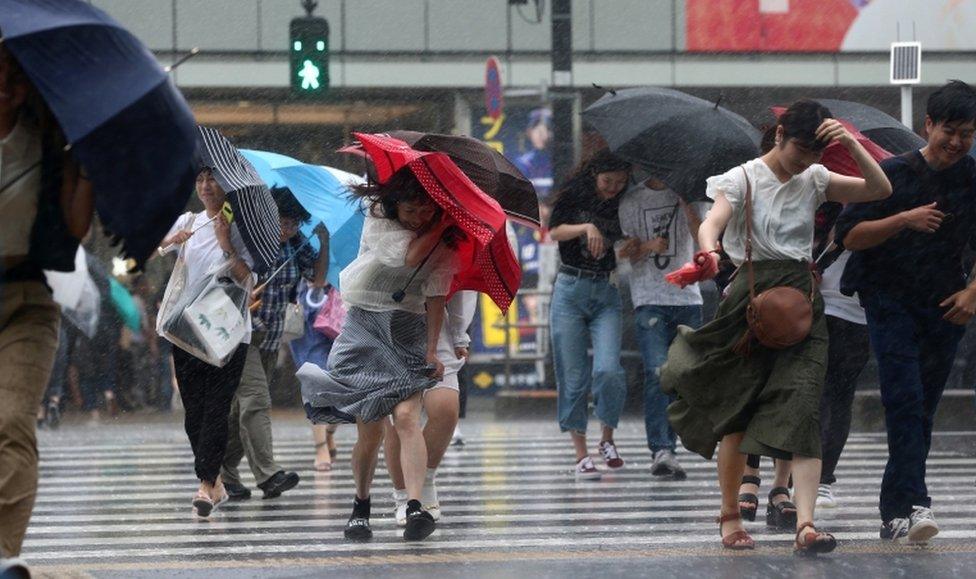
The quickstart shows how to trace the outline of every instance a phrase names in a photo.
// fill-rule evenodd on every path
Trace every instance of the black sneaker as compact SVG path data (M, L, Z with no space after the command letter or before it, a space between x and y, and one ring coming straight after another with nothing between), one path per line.
M59 404L53 402L49 402L46 409L44 420L46 426L50 429L55 430L59 428L61 421L61 413Z
M224 482L223 484L226 492L231 501L239 501L251 499L251 490L241 484L229 482Z
M263 499L275 498L279 496L284 492L290 490L296 486L300 479L299 474L292 472L278 471L267 480L257 486L263 491Z
M361 500L357 498L354 502L353 511L347 523L344 531L344 535L346 539L357 541L363 541L370 540L373 535L369 522L370 514L370 499Z
M880 531L880 538L884 540L890 540L897 543L902 541L908 534L910 523L909 518L894 518L882 524Z
M431 514L422 508L420 501L414 499L409 501L407 505L407 521L403 536L406 541L422 541L435 531L436 524Z
M0 553L0 578L5 579L30 579L31 575L29 570L25 563L21 559L15 558L4 558Z

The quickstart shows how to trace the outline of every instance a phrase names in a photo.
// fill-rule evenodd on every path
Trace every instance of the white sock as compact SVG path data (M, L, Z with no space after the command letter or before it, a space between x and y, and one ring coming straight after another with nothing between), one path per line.
M434 484L437 471L437 468L427 468L425 478L425 482L424 484L426 488Z
M393 493L393 497L396 502L406 502L408 499L408 495L406 489L394 489Z

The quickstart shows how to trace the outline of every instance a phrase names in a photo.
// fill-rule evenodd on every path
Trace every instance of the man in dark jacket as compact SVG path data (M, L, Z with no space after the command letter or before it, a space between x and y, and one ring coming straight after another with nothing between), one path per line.
M976 276L963 270L963 253L967 244L976 244L976 162L969 154L976 130L976 91L961 81L952 81L929 97L926 119L927 145L920 150L886 160L881 165L893 186L893 195L879 202L851 205L837 221L837 239L853 252L842 279L841 290L848 295L858 292L866 313L871 343L878 361L882 400L885 409L889 456L880 494L881 538L922 544L938 532L925 482L925 464L930 449L933 420L966 324L976 312Z

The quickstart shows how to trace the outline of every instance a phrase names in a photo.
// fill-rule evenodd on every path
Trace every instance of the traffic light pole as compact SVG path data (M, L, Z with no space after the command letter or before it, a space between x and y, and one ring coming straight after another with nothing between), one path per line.
M554 137L552 146L554 186L558 189L569 175L575 163L575 145L576 141L575 126L573 115L576 95L573 89L572 64L572 27L571 0L552 0L551 26L552 50L551 48L552 72L550 96L552 103Z

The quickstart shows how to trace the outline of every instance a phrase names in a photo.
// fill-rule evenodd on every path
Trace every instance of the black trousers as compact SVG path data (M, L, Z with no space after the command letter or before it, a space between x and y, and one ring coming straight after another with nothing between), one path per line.
M829 343L827 371L820 411L822 451L823 462L820 484L832 484L837 481L834 472L849 435L852 417L852 409L857 381L869 358L870 352L868 327L831 316L826 316L829 335Z
M228 441L228 421L232 400L240 382L248 348L248 344L241 344L224 367L216 367L197 358L177 347L173 348L174 368L185 412L185 428L195 459L195 471L198 479L213 485L220 472Z

